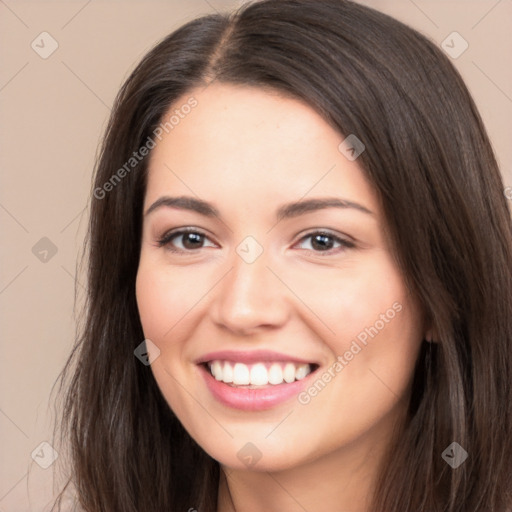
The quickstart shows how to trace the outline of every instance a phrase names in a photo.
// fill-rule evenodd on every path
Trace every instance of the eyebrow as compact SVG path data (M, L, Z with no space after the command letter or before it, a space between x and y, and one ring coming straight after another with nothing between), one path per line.
M328 197L326 198L318 198L298 201L282 205L276 210L276 218L278 221L295 217L311 212L329 208L353 209L373 216L373 212L361 204L351 201L334 197ZM193 211L207 217L216 217L221 218L220 213L211 203L189 196L180 196L174 197L166 196L162 196L153 203L145 213L145 217L154 211L163 207L175 208L185 210Z

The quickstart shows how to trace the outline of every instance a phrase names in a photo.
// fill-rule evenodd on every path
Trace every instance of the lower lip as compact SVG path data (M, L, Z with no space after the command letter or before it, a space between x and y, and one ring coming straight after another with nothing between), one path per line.
M285 383L277 385L270 385L269 387L252 389L241 387L233 387L221 381L216 380L204 366L200 364L199 368L211 393L218 401L227 406L233 408L248 411L258 411L270 409L283 403L293 397L296 397L307 385L314 371L307 375L304 379L290 383Z

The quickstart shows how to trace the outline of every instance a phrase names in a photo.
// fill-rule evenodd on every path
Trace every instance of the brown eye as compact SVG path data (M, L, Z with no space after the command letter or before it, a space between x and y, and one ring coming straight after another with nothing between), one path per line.
M300 243L310 239L309 247L302 247L309 251L319 252L329 252L340 248L341 250L355 247L354 243L348 240L339 237L328 232L317 231L319 232L310 233L302 238Z
M158 241L158 245L167 249L173 252L188 252L203 248L203 244L208 239L205 234L193 229L182 229L182 230L171 232L166 234ZM214 244L209 245L214 247Z
M180 235L182 241L182 245L187 249L194 249L202 245L204 239L204 235L197 233L185 233Z

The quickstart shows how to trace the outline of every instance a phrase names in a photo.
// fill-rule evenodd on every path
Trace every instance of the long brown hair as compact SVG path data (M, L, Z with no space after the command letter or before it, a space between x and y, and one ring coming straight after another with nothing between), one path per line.
M215 512L220 468L187 434L159 391L149 367L142 364L132 352L144 340L135 298L135 283L141 243L142 204L145 192L148 157L143 159L108 190L103 186L147 142L174 101L195 87L216 81L271 89L306 102L341 134L355 134L367 146L358 161L382 202L398 264L409 290L419 299L436 332L435 344L425 344L417 361L408 418L383 463L371 511L472 512L512 510L512 226L499 169L479 113L460 76L444 53L421 34L383 13L347 0L265 0L246 5L232 13L203 16L180 27L148 53L128 78L117 96L95 171L89 229L87 238L88 282L84 322L62 374L60 391L66 390L60 437L70 446L70 476L68 484L75 488L78 503L87 512L158 512L197 509L203 512ZM444 461L442 452L455 441L469 454L465 462L455 469Z

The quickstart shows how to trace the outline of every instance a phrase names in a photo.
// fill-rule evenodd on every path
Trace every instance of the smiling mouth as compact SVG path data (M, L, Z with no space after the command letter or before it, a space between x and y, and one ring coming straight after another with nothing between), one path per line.
M317 364L300 363L275 361L273 362L257 362L253 364L248 364L225 360L213 360L204 363L204 366L215 379L232 387L236 387L252 389L275 386L283 384L289 384L303 379L318 368Z

